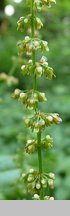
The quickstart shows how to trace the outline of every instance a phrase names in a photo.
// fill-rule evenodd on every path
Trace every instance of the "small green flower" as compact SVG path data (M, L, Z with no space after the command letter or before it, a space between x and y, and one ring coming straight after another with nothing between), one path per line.
M44 196L44 200L48 200L53 201L54 199L54 197Z
M48 180L48 185L50 189L54 189L54 181L51 179Z
M32 182L34 179L33 175L29 174L28 178L27 179L28 182Z
M12 96L14 99L18 99L20 95L21 91L20 89L15 89L14 94L13 92Z
M40 200L40 196L38 194L34 194L33 199L34 200Z
M40 18L36 17L36 23L37 29L41 29L42 26L43 28L43 24L40 19Z
M49 173L49 178L52 178L50 179L55 180L55 174L53 173Z
M39 190L40 190L41 186L39 182L37 182L36 185L36 189Z

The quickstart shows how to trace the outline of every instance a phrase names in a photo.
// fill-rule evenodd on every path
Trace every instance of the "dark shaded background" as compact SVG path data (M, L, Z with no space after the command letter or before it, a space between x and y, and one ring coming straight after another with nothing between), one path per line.
M13 75L18 78L19 82L17 86L15 86L9 81L4 82L0 82L0 199L30 199L30 195L27 195L23 182L19 178L19 174L23 168L23 172L28 170L30 166L36 167L38 166L37 155L28 156L23 154L23 149L26 141L28 137L33 136L30 131L28 131L23 123L23 118L27 113L26 109L18 102L14 101L11 97L13 90L17 87L24 89L31 86L31 80L27 77L22 77L20 70L23 59L19 59L17 55L17 49L16 44L18 40L22 38L27 34L25 30L22 34L17 31L17 21L19 17L24 15L28 13L29 9L24 0L19 5L12 0L0 0L0 73L4 72L10 75ZM53 67L55 72L57 76L53 81L48 81L43 78L38 80L39 88L46 92L48 100L46 104L42 105L41 109L45 111L58 112L62 118L63 122L60 126L49 128L45 133L49 133L53 135L54 139L54 148L50 151L44 155L43 164L44 170L50 171L54 171L56 174L55 188L52 192L52 196L53 194L57 200L70 200L70 136L70 79L70 73L69 69L70 65L70 29L69 25L70 21L70 4L69 0L57 0L57 5L52 7L48 12L49 13L43 12L42 17L44 23L44 27L41 31L41 37L49 42L50 51L47 55L49 63L49 65ZM13 16L7 16L4 11L5 7L9 4L13 5L15 12Z

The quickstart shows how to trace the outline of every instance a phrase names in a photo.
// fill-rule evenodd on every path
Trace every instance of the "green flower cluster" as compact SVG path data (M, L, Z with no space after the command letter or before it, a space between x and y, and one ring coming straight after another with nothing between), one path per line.
M37 109L38 103L39 102L43 102L47 101L47 99L45 95L45 93L42 93L33 89L28 91L26 91L24 92L18 89L16 89L13 94L14 95L12 95L14 99L19 99L24 105L25 103L25 105L27 108L32 110L33 109Z
M28 64L24 65L22 65L21 70L22 70L22 74L25 75L33 75L34 74L38 76L38 77L45 76L46 76L46 78L50 80L54 77L56 77L54 73L52 68L48 66L48 63L46 58L44 57L46 56L42 56L42 57L39 62L35 62L35 65L33 65L33 61L31 60L28 61Z
M32 54L34 51L38 51L40 49L43 51L41 52L48 51L49 51L48 44L48 42L46 41L41 40L37 38L31 38L28 36L26 36L23 41L19 41L17 45L18 45L19 50L19 54L22 55L24 53L26 53L27 56L32 56Z
M32 19L32 15L31 14L25 17L20 17L20 18L17 23L18 25L18 26L17 30L21 31L22 33L25 27L29 27L29 24L31 26ZM40 18L39 17L35 17L34 15L34 20L36 29L38 30L42 28L43 26L43 24Z
M32 131L35 130L37 132L44 130L46 126L47 126L47 127L52 125L53 124L58 124L62 122L62 120L59 116L59 114L55 113L53 114L52 112L51 114L45 113L39 111L35 113L35 115L29 118L27 118L25 119L25 123L27 126L27 127L32 129Z
M22 178L27 185L28 192L31 193L37 194L39 197L38 193L39 195L40 189L44 188L43 189L49 188L50 189L54 189L54 185L55 175L54 173L40 173L34 170L35 169L31 169L28 171L30 172L25 175L26 174L22 174ZM47 198L45 197L44 197L45 199ZM35 194L34 197L35 199Z
M26 153L30 154L35 153L38 149L39 146L38 141L37 139L32 139L34 140L28 140L26 144L25 151L26 149ZM53 147L53 138L49 135L46 136L46 137L41 140L41 147L46 150L47 150Z
M0 74L0 80L1 82L6 81L8 85L13 85L11 84L15 85L18 84L18 79L13 76L10 76L3 72L1 73Z
M35 15L39 13L35 13L43 9L43 7L49 7L53 4L51 3L56 3L55 0L31 0L31 14L28 15L19 19L17 23L19 32L20 30L22 33L25 27L29 28L30 26L32 34L33 35L28 35L24 37L24 39L19 41L17 45L18 47L20 57L24 55L22 54L26 54L27 58L27 60L21 67L21 71L23 76L26 75L32 76L33 82L33 88L25 91L18 89L16 89L12 95L14 99L17 99L29 109L34 111L31 117L27 118L26 116L25 121L26 126L37 133L37 138L33 139L28 139L28 140L25 146L25 152L29 154L31 154L37 152L38 154L39 168L39 172L34 170L35 169L30 169L28 173L26 175L22 173L22 178L27 185L28 191L29 193L34 194L33 199L34 200L54 200L54 198L53 197L45 196L46 187L47 188L53 189L54 187L54 183L55 177L54 173L43 173L42 160L42 153L43 149L46 150L52 148L53 144L53 139L50 135L46 135L45 139L41 137L43 131L46 127L51 126L54 124L58 124L62 122L62 120L59 115L58 113L45 113L40 111L38 105L40 102L44 102L48 100L46 99L45 93L37 91L37 77L39 77L43 76L50 80L54 77L56 77L54 73L53 68L49 67L47 59L43 54L45 51L45 53L49 51L48 44L48 42L40 39L39 37L35 35L35 30L40 30L43 26L41 19ZM42 54L38 62L36 59L36 55L38 51L42 50Z
M52 3L55 3L56 5L56 1L54 0L38 0L40 1L36 0L35 1L35 3L34 3L36 10L41 11L43 9L41 8L45 6L46 7L51 7Z

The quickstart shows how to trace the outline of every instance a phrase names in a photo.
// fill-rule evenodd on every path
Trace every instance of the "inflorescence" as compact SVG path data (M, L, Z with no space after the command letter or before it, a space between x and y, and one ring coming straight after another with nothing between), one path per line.
M31 36L27 35L23 38L25 39L19 41L17 45L18 47L18 53L21 57L24 54L26 54L27 60L21 67L21 72L23 76L27 75L31 76L33 80L34 85L33 83L32 89L24 90L16 89L12 95L14 99L17 99L23 104L30 110L33 110L32 115L31 117L27 118L25 118L25 122L26 126L37 133L37 138L27 140L27 142L25 148L25 152L29 154L33 153L38 152L39 170L40 171L35 171L32 167L27 174L22 173L22 178L27 185L28 192L32 194L33 198L33 200L54 200L54 198L49 196L45 195L46 188L48 188L53 189L54 187L55 174L51 172L52 173L45 173L43 172L42 161L42 153L43 149L47 150L53 147L53 139L50 135L46 135L46 137L42 138L42 133L46 127L51 126L54 124L58 124L62 122L62 120L59 115L58 113L45 113L40 111L38 104L42 102L46 102L47 100L45 93L37 91L37 77L41 77L44 76L48 79L50 80L54 77L56 77L52 68L48 65L48 61L44 54L45 53L49 51L48 45L47 41L42 40L35 35L35 30L40 30L43 26L41 19L37 16L40 11L45 7L50 8L52 4L57 2L54 0L31 0L31 13L28 15L19 19L17 23L18 27L17 29L22 32L23 32L24 28L29 28L30 25L30 27L32 32ZM42 52L42 53L41 57L37 61L36 56L37 51Z

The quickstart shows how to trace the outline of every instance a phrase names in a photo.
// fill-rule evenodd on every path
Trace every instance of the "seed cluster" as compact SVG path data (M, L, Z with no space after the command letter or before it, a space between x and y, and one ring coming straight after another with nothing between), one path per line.
M20 18L17 23L18 24L18 28L17 28L19 31L23 32L24 28L29 26L30 24L31 26L32 19L32 15L31 14L25 17L20 17ZM40 18L35 16L34 17L35 26L37 30L41 29L42 26L43 28L43 24Z

